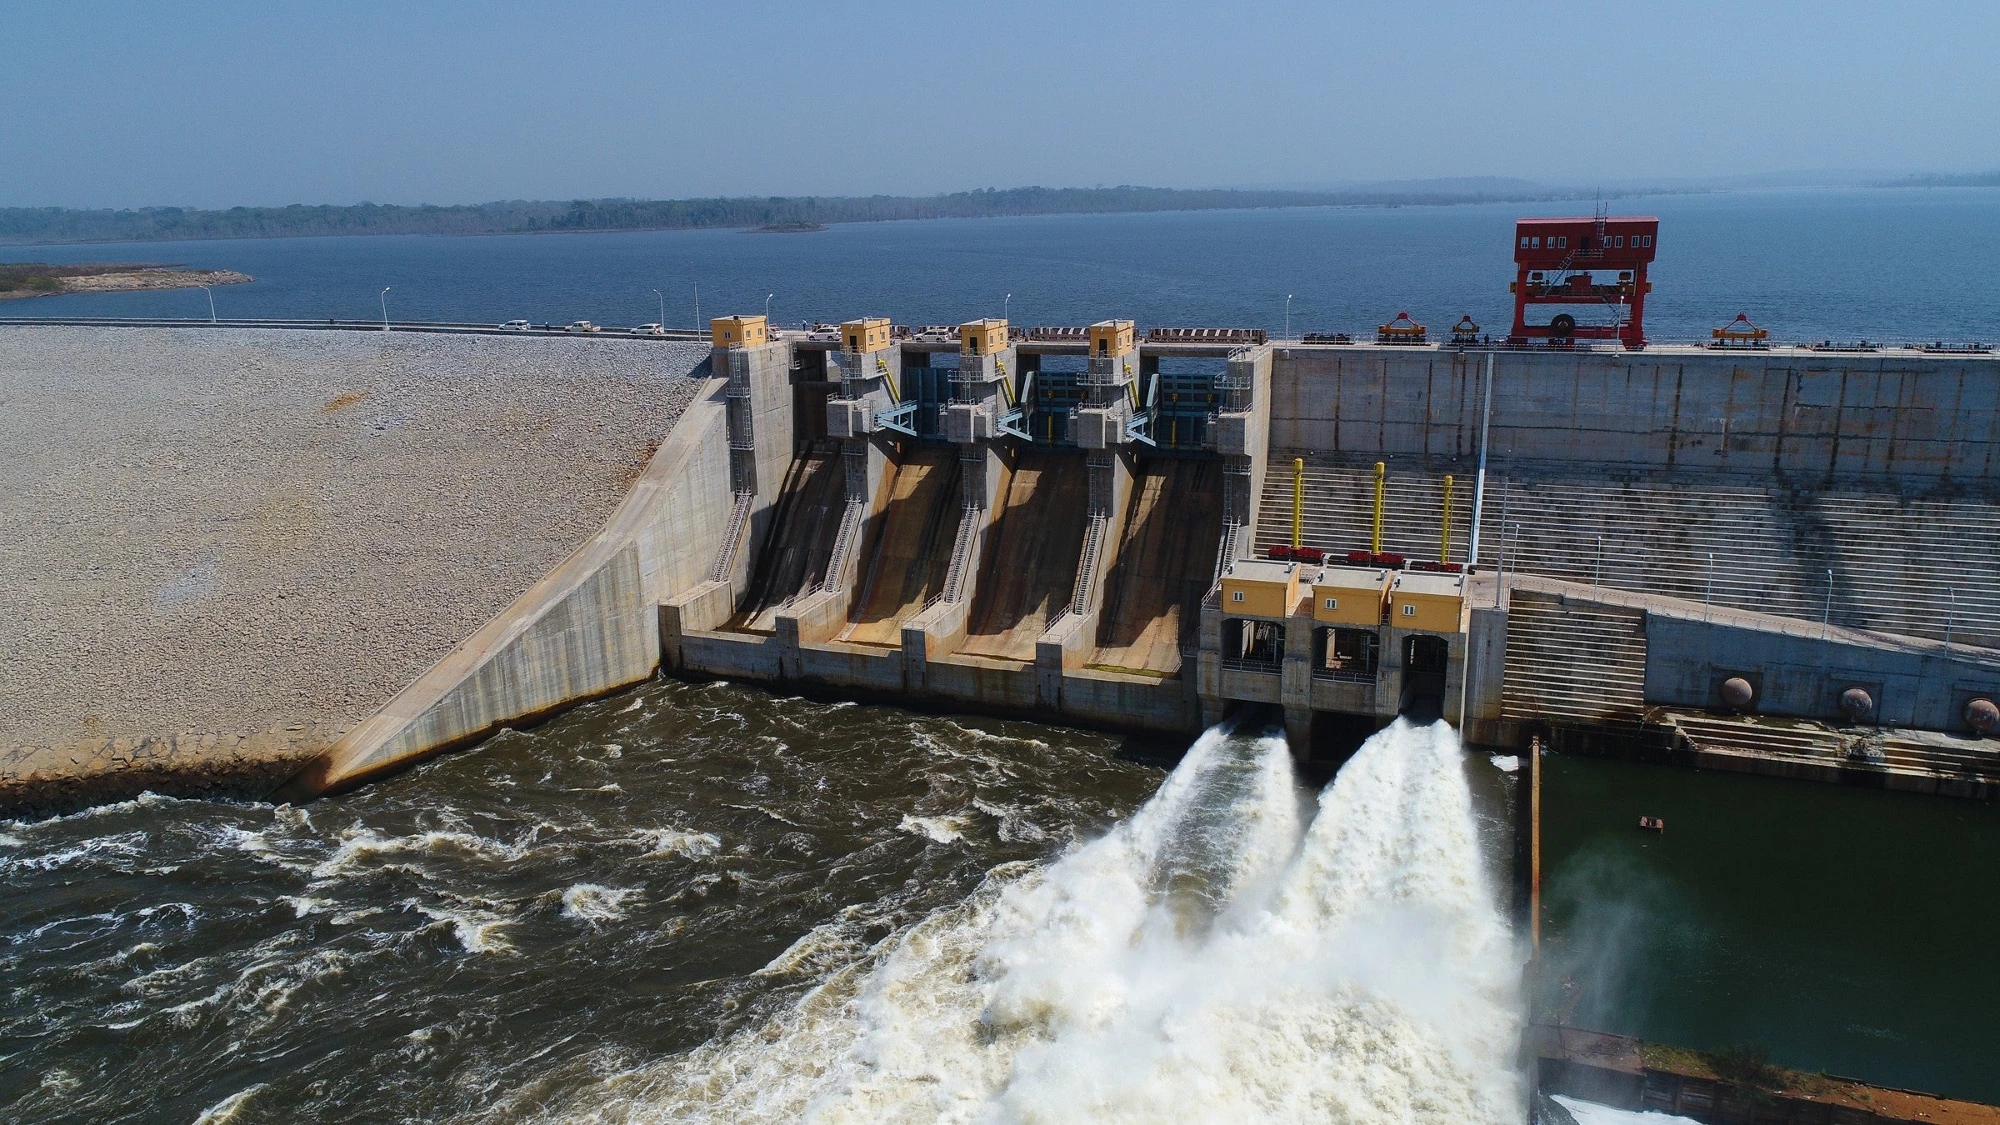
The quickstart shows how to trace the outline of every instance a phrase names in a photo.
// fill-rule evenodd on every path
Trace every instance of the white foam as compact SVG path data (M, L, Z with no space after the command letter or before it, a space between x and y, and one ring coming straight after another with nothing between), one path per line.
M205 1110L195 1121L194 1125L225 1125L236 1120L240 1111L253 1097L268 1086L264 1083L257 1083L233 1094Z
M714 854L721 846L720 838L712 833L665 828L640 830L634 836L646 849L641 854L641 858L656 858L670 856L696 858Z
M1553 1099L1572 1115L1580 1125L1699 1125L1694 1119L1683 1116L1650 1111L1636 1111L1620 1109L1562 1095L1552 1095Z
M962 839L966 821L963 817L921 817L907 814L902 817L898 827L900 831L927 838L938 844L949 844Z
M785 1015L679 1058L605 1083L594 1107L565 1106L559 1115L684 1121L1073 1121L1338 1120L1361 1122L1518 1121L1524 1088L1510 1061L1518 1038L1516 949L1485 886L1458 742L1448 727L1398 724L1370 739L1323 794L1308 828L1282 739L1205 733L1149 802L1109 833L1045 867L997 869L978 893L891 938L871 960L836 968ZM792 968L842 937L830 928L772 964Z
M489 860L510 862L520 859L526 849L522 846L512 846L467 832L433 830L401 836L385 837L368 828L348 833L335 853L312 869L313 878L322 880L335 878L367 869L369 862L390 856L417 856L455 853Z
M613 888L591 883L579 883L566 888L562 893L563 915L594 924L621 919L626 913L625 903L639 893L633 889Z
M1497 754L1490 756L1490 762L1494 767L1502 772L1511 773L1517 772L1520 767L1520 757L1513 755L1502 755Z

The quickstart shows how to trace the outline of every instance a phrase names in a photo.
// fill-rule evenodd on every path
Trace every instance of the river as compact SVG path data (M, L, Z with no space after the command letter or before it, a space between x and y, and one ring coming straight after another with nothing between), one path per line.
M778 697L740 686L659 681L344 796L300 807L148 797L59 819L7 824L0 845L7 1006L0 1020L0 1117L16 1120L686 1119L921 1120L1167 1118L1179 1107L1350 1107L1361 1120L1402 1120L1418 1102L1445 1107L1437 1120L1494 1120L1520 1096L1512 1066L1519 953L1494 901L1490 837L1505 825L1483 757L1462 754L1445 727L1381 735L1320 795L1299 786L1280 738L1210 731L1169 772L1145 747L1064 729Z

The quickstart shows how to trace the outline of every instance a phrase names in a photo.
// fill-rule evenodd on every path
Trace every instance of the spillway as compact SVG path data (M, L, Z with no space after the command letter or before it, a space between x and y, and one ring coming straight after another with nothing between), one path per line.
M799 455L788 472L764 548L757 558L748 596L730 628L764 633L773 630L775 614L788 602L814 588L823 577L843 515L844 483L840 454L824 444Z
M853 642L889 646L900 645L900 623L920 610L926 600L943 586L963 506L959 493L955 449L926 446L911 453L891 469L892 477L885 487L889 502L875 534L854 621L841 639Z
M988 534L966 642L961 651L972 655L1030 662L1052 611L1070 598L1074 588L1079 554L1088 518L1088 480L1085 459L1079 454L1032 450L1022 453L1005 490L1005 502Z
M1525 1088L1511 1061L1518 1042L1515 946L1484 882L1459 740L1448 726L1398 723L1369 739L1312 806L1295 782L1282 738L1210 729L1146 804L1107 834L1048 865L1003 865L976 894L888 939L873 958L835 972L777 1018L605 1086L602 1105L563 1108L619 1119L693 1121L1209 1121L1518 1122Z
M1220 466L1214 459L1151 459L1142 464L1126 516L1116 561L1109 572L1093 663L1102 667L1172 674L1178 670L1197 615L1200 598L1211 582L1221 525Z

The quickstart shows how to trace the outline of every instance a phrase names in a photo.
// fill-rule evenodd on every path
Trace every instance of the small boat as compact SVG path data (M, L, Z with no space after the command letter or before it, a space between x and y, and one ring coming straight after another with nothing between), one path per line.
M1664 818L1644 816L1639 817L1638 825L1639 829L1663 833L1665 828Z

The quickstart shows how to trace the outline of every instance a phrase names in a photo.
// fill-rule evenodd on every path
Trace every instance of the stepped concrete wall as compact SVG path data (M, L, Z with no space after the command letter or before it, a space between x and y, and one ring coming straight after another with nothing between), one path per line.
M1758 352L1663 348L1636 353L1497 353L1489 457L1656 470L1722 471L1813 480L1865 477L1987 479L2000 475L2000 357L1946 356L1904 351L1840 355L1789 348ZM1292 451L1352 452L1433 459L1477 457L1485 352L1356 346L1277 348L1271 388L1270 446L1275 456Z

